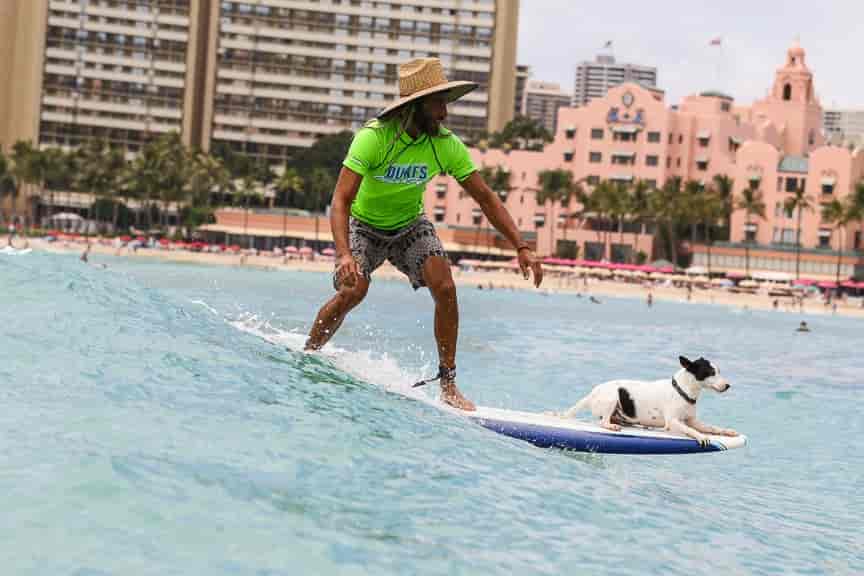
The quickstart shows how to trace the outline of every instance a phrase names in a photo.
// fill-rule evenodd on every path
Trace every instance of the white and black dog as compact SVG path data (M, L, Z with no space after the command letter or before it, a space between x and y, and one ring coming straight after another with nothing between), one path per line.
M568 410L557 415L570 418L582 410L590 409L594 416L601 418L601 425L607 429L620 430L622 424L661 428L694 438L703 446L710 442L705 434L737 436L737 431L716 427L699 422L696 417L695 404L703 388L709 388L722 393L729 389L730 385L709 361L701 357L693 362L681 355L679 361L682 367L671 379L651 381L615 380L598 385L585 397Z

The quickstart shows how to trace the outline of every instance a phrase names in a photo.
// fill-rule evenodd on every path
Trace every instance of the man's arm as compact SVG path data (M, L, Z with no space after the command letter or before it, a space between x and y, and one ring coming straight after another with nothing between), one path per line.
M359 268L351 253L349 239L349 221L350 207L359 189L363 176L343 166L338 177L331 206L330 224L335 246L337 262L336 271L337 282L348 287L354 286L359 274Z
M511 216L497 195L487 184L478 171L476 171L460 183L467 193L480 205L481 209L493 226L503 235L507 238L517 251L520 266L524 276L528 279L528 269L533 272L535 286L539 286L543 278L542 267L526 243L522 241L521 236Z
M331 206L331 213L330 217L332 234L334 239L336 255L340 257L347 255L351 255L348 237L350 207L357 194L363 177L355 172L343 166L338 177Z

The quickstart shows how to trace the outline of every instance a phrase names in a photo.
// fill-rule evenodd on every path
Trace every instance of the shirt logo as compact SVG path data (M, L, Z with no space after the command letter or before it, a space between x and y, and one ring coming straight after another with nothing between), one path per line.
M426 164L397 164L388 166L385 174L374 176L377 181L394 184L421 184L426 182L428 178L428 168Z

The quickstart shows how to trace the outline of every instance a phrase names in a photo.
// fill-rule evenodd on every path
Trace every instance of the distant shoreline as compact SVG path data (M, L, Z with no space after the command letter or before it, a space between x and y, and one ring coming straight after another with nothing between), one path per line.
M655 302L670 302L720 305L739 309L772 310L774 299L779 301L778 311L808 315L829 315L836 314L819 299L805 299L803 309L799 310L788 298L776 298L763 294L733 293L715 288L706 290L695 288L689 301L686 289L663 285L649 285L591 278L585 283L582 278L560 275L548 270L540 289L535 289L530 281L524 280L520 274L500 271L464 271L454 266L454 280L463 290L469 287L488 289L507 289L593 296L602 302L602 297L622 297L646 300L650 291ZM308 260L286 259L276 256L250 255L162 250L142 248L134 250L91 243L90 258L106 255L173 262L325 273L332 273L333 263L331 259ZM52 242L31 238L30 247L37 250L55 253L83 253L84 244L60 241ZM864 309L838 300L836 315L864 318ZM402 279L403 275L388 263L374 273L377 278Z

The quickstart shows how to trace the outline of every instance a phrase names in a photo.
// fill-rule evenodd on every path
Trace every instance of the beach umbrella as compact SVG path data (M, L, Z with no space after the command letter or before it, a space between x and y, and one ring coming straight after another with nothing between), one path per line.
M747 288L757 288L760 286L759 285L756 281L752 280L744 280L740 282L739 282L738 286L740 287Z
M288 253L296 253L298 252L298 248L296 246L290 245L285 248L285 252Z
M324 248L321 253L326 256L331 256L335 255L335 249L331 248Z
M838 286L835 282L829 281L821 281L816 284L819 288L830 289L834 289L838 287Z
M307 246L305 246L299 249L300 254L312 254L313 252L312 248Z

